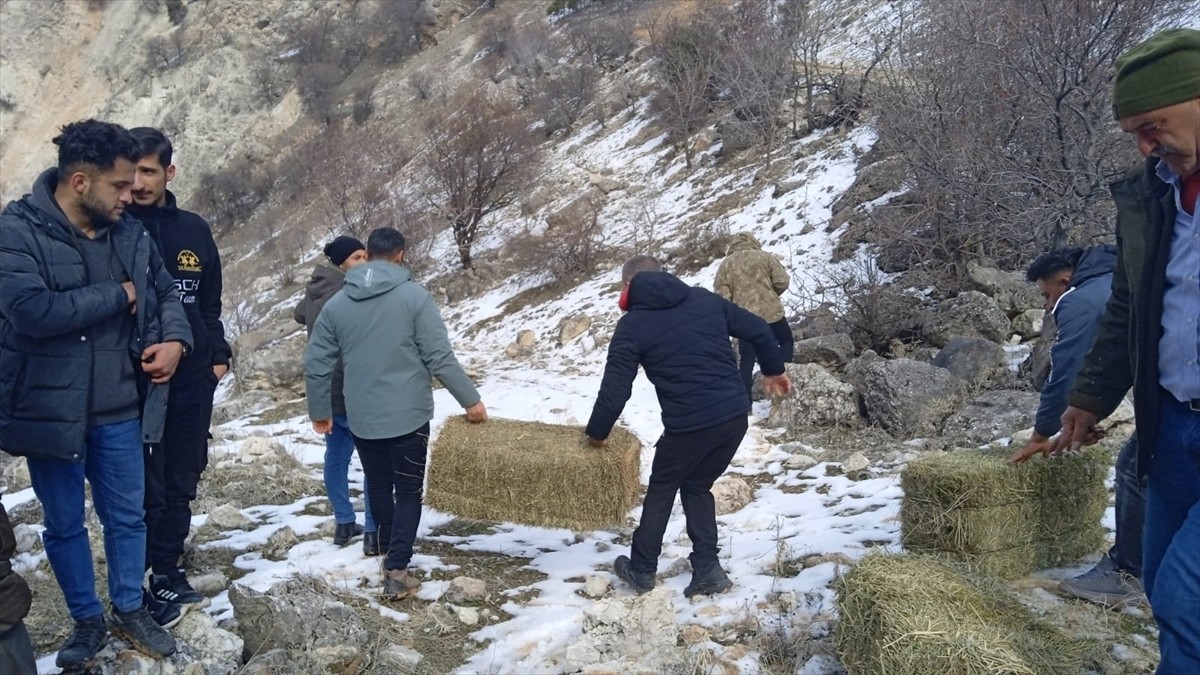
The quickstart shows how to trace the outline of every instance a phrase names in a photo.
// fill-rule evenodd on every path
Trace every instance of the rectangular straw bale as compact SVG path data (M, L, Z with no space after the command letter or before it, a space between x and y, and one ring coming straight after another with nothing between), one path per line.
M914 461L905 470L900 481L905 492L901 510L903 546L914 552L948 553L983 570L1009 579L1042 567L1055 566L1078 559L1100 548L1105 537L1100 522L1109 499L1104 484L1112 454L1104 448L1090 448L1071 456L1050 459L1038 458L1016 467L1007 463L1008 450L983 451L964 450Z
M634 434L621 427L614 428L604 448L596 449L587 444L582 427L493 418L482 424L469 424L461 417L452 417L445 423L431 449L425 502L432 507L469 519L585 530L625 525L628 512L638 503L640 492L641 443Z
M1074 675L1080 672L1090 645L1068 638L1023 606L1003 584L932 556L868 554L836 583L839 618L834 643L849 675L926 675L930 673L951 673L955 675Z

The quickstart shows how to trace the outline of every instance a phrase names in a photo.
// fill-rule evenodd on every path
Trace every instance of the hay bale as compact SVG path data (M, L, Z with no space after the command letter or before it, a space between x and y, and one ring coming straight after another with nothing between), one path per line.
M1007 463L1008 450L966 450L913 461L903 473L901 481L904 497L901 507L902 543L909 551L950 554L985 571L1008 579L1020 576L1040 567L1051 567L1074 561L1100 548L1106 538L1100 523L1109 500L1104 482L1111 460L1111 451L1097 446L1071 456L1048 459L1039 458L1016 467Z
M425 502L433 507L466 518L488 521L505 521L540 526L586 530L623 525L629 510L636 506L640 493L640 441L629 431L620 427L614 428L604 449L593 448L587 443L582 427L493 418L482 424L468 424L463 417L452 417L445 423L431 451Z
M834 642L849 675L925 675L929 673L952 673L956 675L1075 675L1081 671L1088 644L1069 639L1021 604L1001 582L974 573L931 556L873 554L866 556L837 583L839 619Z

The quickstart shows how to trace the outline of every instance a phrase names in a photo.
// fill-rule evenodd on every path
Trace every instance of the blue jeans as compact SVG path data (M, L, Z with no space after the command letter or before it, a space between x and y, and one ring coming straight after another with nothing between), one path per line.
M118 612L131 612L141 607L146 541L143 504L145 487L140 420L135 420L87 428L84 459L81 463L29 457L28 464L33 488L44 509L44 547L72 618L77 621L103 615L103 608L95 592L95 578L91 551L85 523L84 479L91 485L94 508L102 524L108 575L108 588L113 606Z
M1150 469L1146 508L1143 571L1143 584L1160 631L1160 663L1157 671L1158 675L1179 675L1200 673L1200 415L1163 390L1161 394L1162 405L1159 412L1157 445Z
M349 463L356 447L345 415L334 415L332 432L325 437L326 447L324 458L324 483L327 495L332 507L336 524L355 523L356 515L349 497L348 475ZM364 499L364 531L375 532L377 528L372 515L369 499Z

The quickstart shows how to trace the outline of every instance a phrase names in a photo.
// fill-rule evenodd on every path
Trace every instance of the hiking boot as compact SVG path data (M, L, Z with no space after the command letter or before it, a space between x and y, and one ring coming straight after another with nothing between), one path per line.
M65 671L84 669L100 650L104 644L107 633L107 628L103 615L94 618L77 621L71 634L59 650L54 664Z
M111 617L113 634L127 640L138 651L154 658L164 658L174 653L176 649L175 640L165 629L158 624L145 607L139 607L132 612L124 613L113 610Z
M166 602L159 600L147 590L143 589L143 605L157 624L165 628L174 627L188 610L191 605L181 605L177 603Z
M366 557L373 557L381 554L377 532L364 532L363 539L363 552Z
M656 579L653 573L635 571L630 567L631 563L629 556L622 555L617 557L614 563L614 571L618 577L632 587L635 592L639 594L645 593L651 590L655 587Z
M411 597L417 593L421 586L421 581L410 575L406 569L384 570L382 597L390 599L401 600Z
M151 574L150 591L158 601L185 605L199 604L205 601L205 597L193 588L187 578L184 570L180 569L173 574L169 573L165 575Z
M348 523L336 523L335 532L333 543L338 546L344 546L350 542L353 537L363 534L363 527L355 522Z
M696 595L712 595L720 593L730 588L733 584L720 565L716 564L700 570L694 570L691 581L684 591L685 596L690 598Z
M1080 599L1114 608L1137 602L1144 597L1143 590L1140 580L1126 572L1119 569L1107 554L1093 568L1078 576L1061 581L1060 587L1065 593Z

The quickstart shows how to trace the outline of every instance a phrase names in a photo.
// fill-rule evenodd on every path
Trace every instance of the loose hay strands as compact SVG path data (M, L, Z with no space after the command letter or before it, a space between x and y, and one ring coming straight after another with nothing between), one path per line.
M868 554L836 584L840 617L834 640L843 663L850 675L926 675L931 672L961 675L1073 675L1080 672L1088 645L1070 639L1040 620L1017 600L1002 583L930 556Z
M444 424L431 452L426 503L435 508L466 518L489 521L506 521L539 526L587 530L624 524L628 511L636 505L640 492L640 442L632 433L620 427L614 428L604 448L591 448L580 427L493 418L482 424L470 424L460 417L452 417Z
M1109 449L1097 446L1073 455L1049 459L1039 458L1016 467L1007 463L1008 450L979 451L965 450L913 461L902 474L903 501L901 511L903 545L914 552L949 553L987 572L1010 579L1040 567L1049 567L1076 560L1100 548L1105 538L1100 522L1109 499L1103 482L1112 458Z

